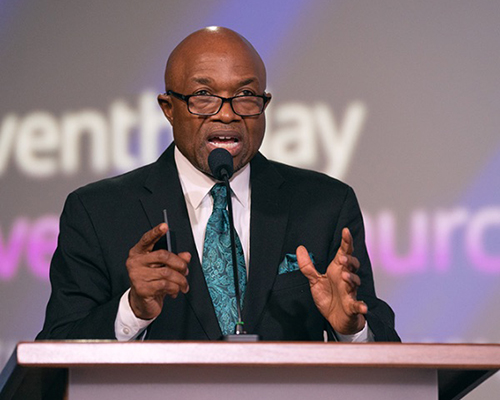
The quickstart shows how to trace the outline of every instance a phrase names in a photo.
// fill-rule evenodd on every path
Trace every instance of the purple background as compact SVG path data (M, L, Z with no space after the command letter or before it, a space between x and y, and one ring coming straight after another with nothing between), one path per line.
M269 89L274 99L267 112L268 130L262 150L268 157L334 175L354 187L364 211L378 294L395 308L398 330L405 342L498 342L500 327L498 315L500 272L500 91L500 3L483 0L468 2L423 0L418 2L368 1L149 1L65 2L22 0L0 0L0 296L0 368L18 340L31 340L40 329L49 292L47 270L58 232L58 219L66 194L79 186L153 161L171 140L171 132L154 100L161 90L164 65L170 51L185 35L207 25L223 25L237 30L253 43L268 66ZM493 398L500 390L500 379L495 376L467 399Z

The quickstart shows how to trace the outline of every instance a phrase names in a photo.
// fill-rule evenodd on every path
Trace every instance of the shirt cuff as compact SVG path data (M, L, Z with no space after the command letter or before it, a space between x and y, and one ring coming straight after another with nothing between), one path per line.
M367 342L374 342L374 336L372 332L368 326L367 322L365 320L365 325L363 329L360 331L354 334L348 335L344 335L339 333L335 331L335 334L340 342L354 342L358 343Z
M129 301L129 297L130 287L122 296L119 303L119 306L114 326L116 339L119 341L130 341L136 339L155 319L148 320L144 320L136 317L131 308Z

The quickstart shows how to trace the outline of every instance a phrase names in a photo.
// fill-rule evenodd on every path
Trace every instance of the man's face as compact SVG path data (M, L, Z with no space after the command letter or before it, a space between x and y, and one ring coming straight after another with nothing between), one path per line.
M172 96L162 97L168 101L162 103L162 109L172 125L175 143L181 152L197 169L209 174L208 157L211 151L219 147L225 148L232 155L235 171L247 164L257 152L263 140L265 128L265 114L253 117L241 117L233 112L229 102L225 102L221 110L214 116L198 116L190 113L185 102ZM231 97L244 94L263 95L266 83L265 69L257 55L242 44L221 43L220 45L191 46L195 48L191 51L184 51L172 68L172 78L169 89L185 95L200 94L210 94L225 97Z

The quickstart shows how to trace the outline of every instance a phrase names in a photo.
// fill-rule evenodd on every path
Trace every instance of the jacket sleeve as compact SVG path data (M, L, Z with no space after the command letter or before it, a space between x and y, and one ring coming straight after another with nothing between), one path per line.
M92 221L78 194L74 192L68 196L60 220L60 230L57 247L50 266L50 279L52 291L46 311L46 316L43 330L37 335L37 340L52 339L115 339L114 324L121 294L112 294L112 284L101 246Z
M395 330L395 319L394 312L387 303L377 297L375 291L372 269L365 242L365 234L363 220L360 208L354 192L349 186L336 227L330 252L329 259L333 260L337 251L340 246L342 229L345 227L349 228L354 242L354 256L358 258L360 265L358 272L361 281L361 285L358 289L357 296L358 300L364 301L368 307L368 311L366 318L369 327L374 335L376 341L401 341Z

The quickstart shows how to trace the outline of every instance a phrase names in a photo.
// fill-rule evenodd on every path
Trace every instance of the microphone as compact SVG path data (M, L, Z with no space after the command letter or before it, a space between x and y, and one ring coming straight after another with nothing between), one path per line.
M235 334L223 336L225 341L255 341L259 340L258 335L248 335L244 330L244 324L241 315L239 280L236 251L233 216L231 193L229 181L234 172L233 159L230 153L225 149L221 148L217 148L210 153L208 159L208 163L213 176L216 180L223 181L226 187L226 192L228 208L228 213L230 229L230 234L234 283L236 298L237 316L238 320L235 329Z
M226 150L222 148L217 148L212 151L209 155L208 159L208 163L211 171L214 178L221 181L225 181L225 177L230 180L234 172L233 159L230 153Z

